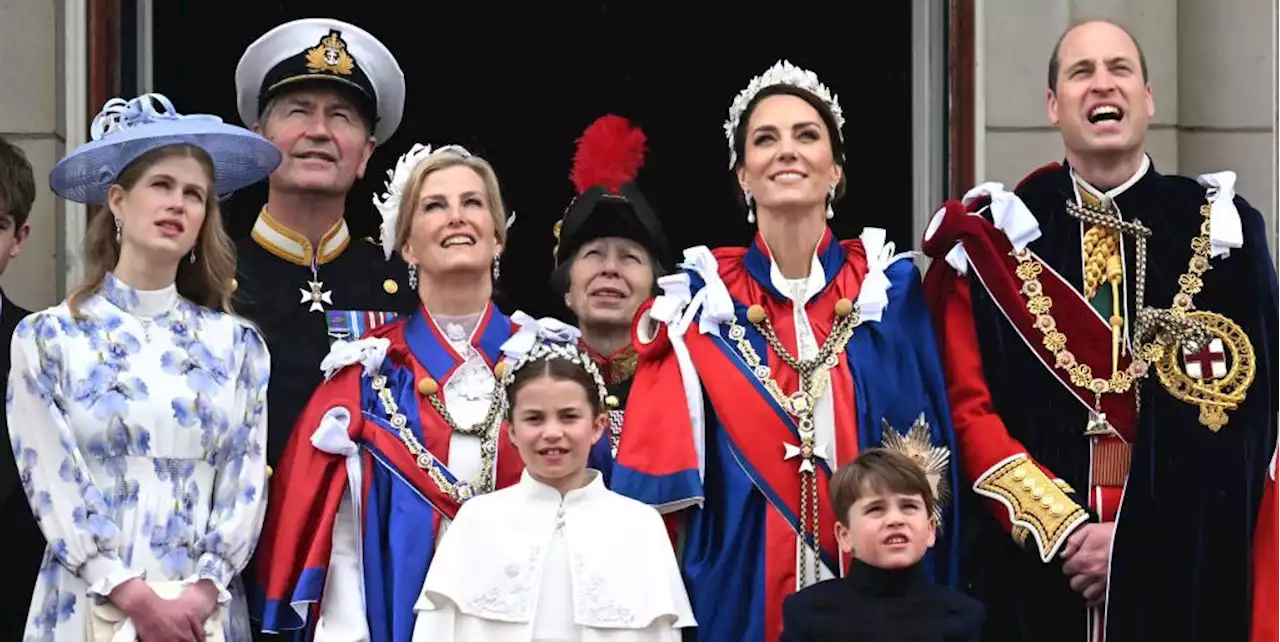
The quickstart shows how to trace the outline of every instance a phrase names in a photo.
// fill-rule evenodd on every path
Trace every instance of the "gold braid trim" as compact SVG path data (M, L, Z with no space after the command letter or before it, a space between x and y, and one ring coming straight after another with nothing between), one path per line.
M1118 257L1119 234L1117 230L1093 224L1086 232L1083 239L1085 262L1084 287L1085 287L1084 298L1088 301L1092 301L1107 274L1108 261Z
M1088 520L1088 512L1067 496L1057 480L1052 480L1022 452L1002 461L978 477L973 487L977 494L999 501L1008 508L1013 526L1013 537L1020 545L1024 544L1028 532L1034 538L1042 561L1048 563L1058 551L1076 526Z

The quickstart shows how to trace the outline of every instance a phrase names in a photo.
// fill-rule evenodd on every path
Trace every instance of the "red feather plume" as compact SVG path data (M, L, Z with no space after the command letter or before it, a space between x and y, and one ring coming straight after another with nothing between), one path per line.
M612 114L603 116L588 126L578 141L570 177L579 195L594 186L602 186L612 192L617 192L621 185L634 180L644 161L646 137L641 129L633 127L627 119Z

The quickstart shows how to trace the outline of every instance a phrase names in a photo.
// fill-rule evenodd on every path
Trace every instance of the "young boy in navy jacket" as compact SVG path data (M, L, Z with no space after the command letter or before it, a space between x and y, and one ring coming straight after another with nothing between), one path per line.
M870 449L836 471L830 482L831 501L837 517L836 536L841 550L854 556L846 577L821 582L789 596L783 602L784 629L780 642L889 642L970 642L979 640L985 611L981 604L953 588L933 585L926 579L922 559L935 540L936 525L932 518L936 498L922 468L905 455L887 449Z

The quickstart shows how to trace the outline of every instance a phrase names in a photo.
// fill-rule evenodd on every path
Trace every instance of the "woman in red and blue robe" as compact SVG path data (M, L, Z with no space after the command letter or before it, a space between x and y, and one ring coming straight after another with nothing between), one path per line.
M782 632L781 607L784 596L819 581L840 577L848 562L838 552L827 488L829 475L864 449L882 446L906 451L920 462L944 499L957 480L948 460L954 441L943 375L917 272L908 254L895 254L882 229L867 228L858 240L838 241L827 226L831 204L843 188L841 120L838 104L813 74L781 62L752 83L734 103L727 126L734 169L759 232L748 248L687 249L678 273L658 279L664 293L642 309L633 334L640 353L613 476L613 490L658 507L680 522L678 543L701 642L775 642ZM932 581L951 584L957 579L957 503L947 499L935 516L941 528L937 543L922 563Z
M410 642L415 618L413 610L440 537L463 503L473 496L515 484L524 466L508 442L495 373L503 343L513 335L512 322L493 305L490 271L505 240L504 209L492 167L460 147L415 147L397 163L385 200L375 202L384 215L383 248L400 248L422 301L417 313L378 327L354 342L338 341L321 365L326 377L301 415L272 482L268 512L260 541L258 580L265 595L261 614L263 631L271 633L302 629L306 639Z

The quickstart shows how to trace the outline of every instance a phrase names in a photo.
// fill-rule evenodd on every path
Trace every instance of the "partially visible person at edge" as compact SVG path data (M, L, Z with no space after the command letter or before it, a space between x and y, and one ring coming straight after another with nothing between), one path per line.
M695 625L677 561L660 515L645 504L607 490L600 472L587 466L594 445L607 438L607 386L593 359L582 350L577 329L549 317L537 321L518 311L512 318L520 330L502 346L505 367L501 381L509 436L525 467L518 484L467 502L444 537L416 604L415 642L553 642L576 641L676 642ZM521 595L519 600L491 599L493 595Z
M834 540L836 516L824 501L831 471L867 448L884 445L918 457L942 497L955 476L946 461L954 445L942 373L916 270L907 253L897 255L881 229L865 228L858 240L838 242L826 222L844 186L843 116L836 99L814 74L781 61L753 81L732 103L726 125L731 166L746 199L748 221L759 221L759 233L748 248L687 248L678 274L661 279L663 294L642 308L634 332L640 354L612 479L614 490L670 512L700 505L701 510L687 511L680 548L701 642L776 642L782 630L781 603L787 594L842 573L848 567ZM926 563L929 579L951 585L957 575L957 502L950 500L935 515L944 533Z
M0 587L0 631L21 632L26 619L31 595L36 581L45 541L22 491L14 455L8 447L9 433L6 413L0 408L0 532L5 533L5 546L10 561L9 580ZM35 184L32 166L21 149L0 137L0 276L22 250L29 236L30 228L28 220L35 198ZM0 350L0 379L7 389L11 355L8 347L18 323L31 313L11 300L6 293L0 292L0 344L6 348Z
M386 261L376 241L353 238L344 217L346 199L354 181L364 176L372 150L393 135L401 121L405 97L404 75L392 53L371 34L353 25L324 17L286 22L263 35L246 49L235 71L240 120L273 142L283 152L283 162L269 180L267 202L257 217L250 235L237 241L238 259L235 300L237 310L260 326L275 358L269 400L270 431L267 453L269 465L276 466L296 420L321 379L320 363L334 339L355 339L399 314L412 313L417 296L406 284L406 267L398 256Z
M561 295L581 330L583 346L596 364L609 387L608 408L610 423L607 437L593 446L590 467L601 472L605 486L609 487L628 394L638 358L631 340L631 330L639 306L656 293L656 278L665 273L667 246L660 222L635 184L636 173L643 166L646 140L644 132L620 116L606 115L593 122L579 138L570 177L578 194L554 229L557 242L553 252L556 263L552 276L552 289Z
M255 547L266 504L266 402L271 360L263 339L251 324L229 312L235 254L220 217L218 197L263 180L280 163L280 152L264 138L209 115L179 115L166 97L149 93L131 100L110 99L91 125L92 140L59 161L48 178L53 192L68 200L103 207L91 218L85 240L85 279L63 303L26 317L14 333L7 412L12 419L10 438L28 500L48 543L22 639L67 642L140 639L192 642L208 639L246 640L251 632L240 574Z
M1148 125L1156 110L1145 57L1131 34L1111 22L1090 21L1066 30L1049 58L1047 105L1048 120L1061 131L1067 160L1030 173L1012 192L990 182L943 206L926 231L923 249L935 259L925 282L941 340L964 477L991 510L968 549L971 588L989 609L984 640L1222 642L1247 641L1251 608L1249 547L1277 434L1277 282L1261 214L1235 193L1235 173L1223 172L1192 179L1158 173L1145 149Z
M409 642L414 622L413 608L441 536L463 502L476 495L512 485L524 467L505 430L495 372L504 342L513 334L512 324L491 301L494 271L507 237L505 210L496 175L488 162L455 145L433 149L417 144L398 161L386 194L374 200L383 217L382 242L384 249L398 248L411 270L409 282L421 300L417 312L377 328L361 340L336 342L322 365L326 377L298 421L272 483L272 498L262 536L257 573L267 597L262 630L271 633L302 629L316 641L359 640Z

